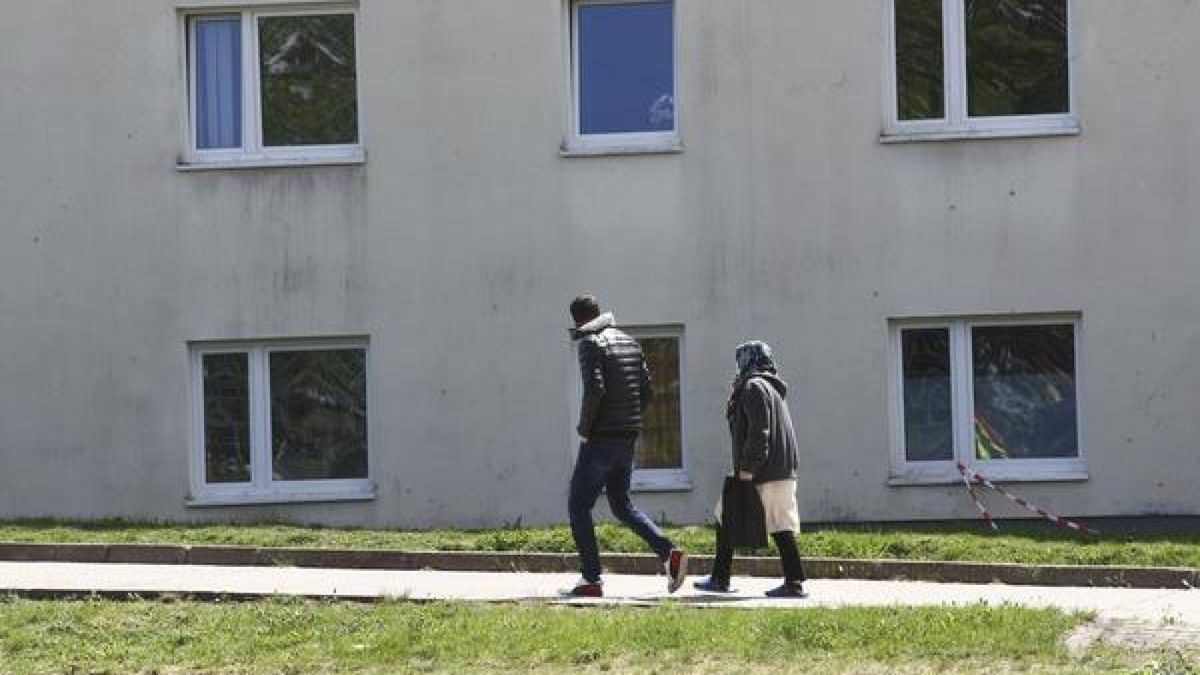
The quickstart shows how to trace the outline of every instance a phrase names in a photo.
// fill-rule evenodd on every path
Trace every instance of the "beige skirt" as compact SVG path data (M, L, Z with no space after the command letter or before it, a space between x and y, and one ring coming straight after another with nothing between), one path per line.
M797 483L795 479L765 482L756 486L761 501L763 505L767 531L771 533L786 531L798 533L800 529L800 522L796 495ZM717 522L720 522L723 501L719 498L714 511Z

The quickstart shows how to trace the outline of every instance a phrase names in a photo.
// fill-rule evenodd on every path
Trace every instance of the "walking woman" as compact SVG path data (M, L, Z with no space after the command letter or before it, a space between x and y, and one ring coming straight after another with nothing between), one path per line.
M790 415L785 399L788 387L778 376L770 347L764 342L752 341L740 345L736 351L738 373L734 381L726 412L732 439L733 470L738 479L754 483L762 502L767 528L779 551L784 574L784 584L765 593L770 597L794 598L807 597L802 584L806 580L796 540L799 529L799 515L796 497L798 456L797 445ZM709 592L729 592L734 551L725 541L718 526L716 555L711 577L693 584L697 589Z

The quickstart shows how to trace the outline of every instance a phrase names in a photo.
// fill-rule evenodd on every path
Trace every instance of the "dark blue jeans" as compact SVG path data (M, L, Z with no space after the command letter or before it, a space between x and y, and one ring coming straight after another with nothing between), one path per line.
M590 582L600 581L601 567L591 511L601 491L605 490L613 514L646 542L662 560L666 560L674 546L654 523L632 504L629 493L633 467L635 439L595 438L581 444L577 461L571 481L568 507L572 532L580 559L583 577Z

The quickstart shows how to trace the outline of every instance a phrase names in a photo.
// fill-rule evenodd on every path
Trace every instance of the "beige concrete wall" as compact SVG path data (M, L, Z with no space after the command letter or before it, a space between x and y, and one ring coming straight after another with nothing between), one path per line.
M735 344L751 336L770 341L794 390L793 409L802 444L801 513L808 520L974 517L960 487L888 487L887 320L904 316L1081 311L1083 400L1090 481L1022 487L1028 496L1075 514L1199 513L1196 402L1200 397L1197 259L1200 255L1200 97L1193 71L1200 58L1200 5L1183 0L1077 2L1072 62L1083 134L1070 137L882 145L883 4L878 0L679 0L679 102L685 151L677 156L560 158L565 91L560 0L361 0L359 70L367 162L364 166L177 172L184 104L177 4L169 0L41 1L10 9L0 30L0 334L0 514L188 519L288 519L371 525L479 525L564 521L573 425L565 304L579 290L600 293L623 322L686 324L685 438L696 488L688 493L641 496L645 509L677 521L704 521L727 463L723 405ZM371 337L371 471L380 496L366 504L188 509L189 340L365 334Z

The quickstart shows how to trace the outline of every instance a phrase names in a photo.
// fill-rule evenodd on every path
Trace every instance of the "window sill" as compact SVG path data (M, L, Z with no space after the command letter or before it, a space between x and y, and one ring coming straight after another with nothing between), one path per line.
M332 492L309 491L301 492L256 492L213 494L206 494L186 499L185 506L189 508L200 508L234 506L346 502L357 502L372 501L376 499L376 490L372 487L359 490L352 490Z
M884 131L878 139L883 144L901 144L927 142L998 139L1075 136L1081 135L1082 129L1076 122L1064 125L1043 127L1039 126L1008 128L917 130L908 130Z
M263 157L216 159L197 159L190 161L182 161L176 164L176 170L182 172L275 168L287 168L321 166L354 166L366 164L365 152L358 151L342 155L316 156Z
M561 146L559 153L561 157L570 158L585 157L622 156L679 154L683 153L683 145L678 139L653 143L637 144L585 145L571 144Z
M1085 467L1030 467L992 468L975 466L971 468L992 482L1017 483L1082 482L1090 479ZM888 487L902 487L963 485L963 476L955 469L933 470L892 473L887 482Z
M635 480L632 482L630 490L635 493L676 493L689 492L693 490L693 486L690 481L686 481L671 483L652 483L648 482L640 483Z
M225 9L230 8L239 9L243 7L269 7L275 5L308 5L331 4L326 0L175 0L175 9L182 10Z
M639 493L656 493L688 492L693 489L693 485L686 471L682 470L659 469L655 470L647 470L635 471L631 483L631 491Z

